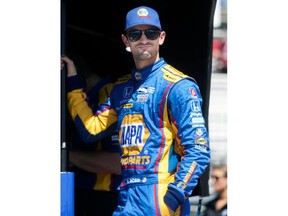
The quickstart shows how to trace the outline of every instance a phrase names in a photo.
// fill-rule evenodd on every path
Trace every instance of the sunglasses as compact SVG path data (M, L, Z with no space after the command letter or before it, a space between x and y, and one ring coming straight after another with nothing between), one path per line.
M148 29L144 30L132 30L126 33L127 38L131 41L134 42L138 41L142 36L143 31L147 39L151 40L155 40L159 37L160 33L161 32L157 29Z

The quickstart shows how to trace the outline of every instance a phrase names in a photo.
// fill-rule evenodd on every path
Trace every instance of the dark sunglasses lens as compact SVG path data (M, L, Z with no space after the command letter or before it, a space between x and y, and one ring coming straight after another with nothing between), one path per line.
M129 40L133 42L138 41L142 36L142 31L140 30L134 30L127 33L127 35ZM150 40L154 40L158 38L159 36L159 31L155 29L149 29L144 31L146 37Z
M140 39L142 35L142 32L139 30L134 30L136 31L131 31L127 33L129 40L134 42Z
M159 31L155 29L147 29L149 30L145 30L145 36L150 40L156 40L157 39L159 35Z

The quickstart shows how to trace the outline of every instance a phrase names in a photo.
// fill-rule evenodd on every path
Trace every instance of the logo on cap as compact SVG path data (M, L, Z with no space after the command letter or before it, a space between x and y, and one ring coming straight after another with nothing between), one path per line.
M140 6L129 11L126 16L126 22L124 30L126 31L128 29L135 26L140 25L151 25L156 27L160 30L161 30L161 26L158 14L154 9L144 6Z
M138 15L141 19L143 17L144 19L144 17L150 18L150 16L148 17L148 10L147 12L146 8L140 8L137 12Z

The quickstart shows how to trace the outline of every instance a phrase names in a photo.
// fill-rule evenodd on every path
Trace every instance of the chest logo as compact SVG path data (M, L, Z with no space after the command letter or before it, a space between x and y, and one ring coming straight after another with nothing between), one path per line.
M123 94L123 98L130 98L132 96L133 92L133 87L125 87L124 90Z

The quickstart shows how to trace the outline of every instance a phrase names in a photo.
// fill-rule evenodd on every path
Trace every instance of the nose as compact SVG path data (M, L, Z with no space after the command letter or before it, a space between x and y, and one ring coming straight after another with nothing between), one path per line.
M144 35L147 40L147 38L145 34L145 30L140 30L141 32L141 36L139 40L141 40L143 36Z

